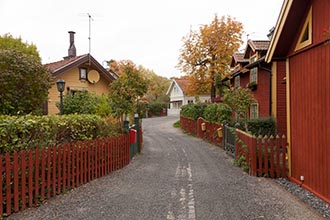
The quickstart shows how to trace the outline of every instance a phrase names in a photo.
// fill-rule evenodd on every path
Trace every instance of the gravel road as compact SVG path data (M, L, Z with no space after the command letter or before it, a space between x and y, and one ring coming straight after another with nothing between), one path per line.
M232 165L232 159L220 148L185 134L179 129L173 128L173 124L178 118L174 117L151 118L143 120L144 140L144 148L142 154L135 157L129 165L121 170L99 179L93 181L69 192L51 199L39 207L11 215L8 219L57 219L82 219L155 220L206 220L225 219L324 219L319 214L286 191L272 180L268 179L251 177L238 168Z

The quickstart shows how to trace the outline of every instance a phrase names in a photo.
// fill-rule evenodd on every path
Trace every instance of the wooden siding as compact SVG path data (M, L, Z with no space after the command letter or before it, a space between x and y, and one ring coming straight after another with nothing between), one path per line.
M329 29L330 25L330 1L328 0L313 0L313 22L313 34L312 32L313 38L313 44L316 44L325 40L325 36L323 35L323 31L324 27Z
M257 84L257 88L254 92L253 90L252 92L259 105L259 118L263 118L271 116L270 115L270 89L270 75L268 71L262 70L259 67L258 69ZM247 73L248 77L250 76Z
M48 114L51 115L58 114L60 110L56 107L56 103L60 101L59 94L57 90L56 82L58 79L62 79L66 82L65 86L66 88L70 87L71 90L87 90L96 94L99 95L105 94L108 95L109 91L109 86L110 82L102 76L100 76L100 79L98 83L92 84L87 81L83 82L79 80L79 68L75 68L63 74L62 74L54 79L54 83L55 83L49 90L48 110ZM67 94L67 88L63 93L63 95Z
M276 70L276 112L277 132L279 134L285 134L287 137L287 132L286 111L286 85L282 83L284 80L285 75L286 77L286 65L285 61L280 61L275 63L277 67Z
M259 118L271 117L270 116L270 107L269 103L270 99L270 78L269 80L270 75L268 71L262 70L258 68L257 84L257 89L251 92L259 105L258 111ZM240 87L245 88L246 88L250 81L250 74L251 73L248 72L240 74ZM235 84L234 79L231 79L231 85L233 88Z
M330 120L330 50L330 44L326 45L321 45L312 49L296 55L290 58L290 85L291 117L290 121L291 125L291 154L292 152L291 162L292 168L291 173L293 181L300 182L300 176L304 176L304 186L315 193L326 201L330 203L330 156L330 131L328 127Z
M287 56L289 59L290 111L290 132L291 158L291 179L314 193L325 201L330 202L330 157L330 150L329 146L330 142L330 130L327 128L330 121L330 62L330 44L324 45L325 37L322 29L330 27L330 0L312 0L306 9L305 15L312 5L312 44L296 52L292 50ZM293 48L301 31L302 25L305 20L305 17L298 28L297 35L292 42L291 48ZM304 176L304 182L299 181L301 176Z

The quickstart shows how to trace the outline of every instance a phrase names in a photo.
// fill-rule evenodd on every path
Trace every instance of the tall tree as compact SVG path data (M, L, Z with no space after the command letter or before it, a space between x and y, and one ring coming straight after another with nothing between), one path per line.
M142 97L146 93L147 89L147 80L144 79L134 63L131 61L122 61L118 63L120 72L116 72L120 77L112 83L111 82L110 89L109 98L113 113L115 116L120 117L125 114L131 113L137 110L137 101L138 97Z
M25 43L22 42L21 38L16 39L7 34L8 35L0 36L0 114L16 115L29 114L41 114L44 106L48 98L48 90L51 86L51 74L42 63L38 52L36 46Z
M165 77L163 77L158 75L152 70L147 69L142 66L138 66L139 69L144 78L148 80L148 88L147 92L145 96L149 102L159 102L163 103L166 102L166 104L169 100L169 97L165 95L170 84L171 80Z
M199 94L203 94L211 92L211 97L215 97L216 89L216 78L218 74L222 78L229 70L229 65L232 54L239 49L242 42L241 38L243 30L243 24L228 16L219 18L216 15L214 19L209 25L203 25L196 31L191 30L187 36L183 38L183 45L180 51L179 61L177 67L183 72L190 76L190 85L188 93L191 95Z

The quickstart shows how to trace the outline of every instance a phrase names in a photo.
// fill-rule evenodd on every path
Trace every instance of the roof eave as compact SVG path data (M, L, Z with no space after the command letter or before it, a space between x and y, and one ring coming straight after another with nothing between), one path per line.
M72 68L80 65L90 60L90 61L93 65L97 67L97 68L101 73L104 77L111 81L113 81L117 79L109 73L94 57L89 54L86 54L80 58L69 63L53 71L52 72L53 77L56 77L60 75L68 70Z
M270 63L272 59L277 45L281 34L289 12L293 2L293 0L285 0L283 3L279 17L276 25L272 39L268 50L266 54L265 61L268 63Z

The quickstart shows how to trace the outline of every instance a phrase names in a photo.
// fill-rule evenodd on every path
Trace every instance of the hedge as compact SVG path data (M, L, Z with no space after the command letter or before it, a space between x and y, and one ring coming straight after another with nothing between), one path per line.
M181 107L181 115L185 117L191 118L195 120L196 120L200 117L203 117L204 109L208 106L205 104L188 104Z
M79 141L83 141L117 134L119 131L118 125L113 122L95 115L74 115L52 116L37 116L27 115L22 117L14 116L0 116L0 153L10 152L35 148L39 148Z
M275 118L270 117L268 118L251 119L247 121L247 125L248 131L254 135L259 136L259 135L263 136L268 135L266 136L275 135L276 133L276 123L274 119Z
M206 107L203 113L204 119L210 122L222 123L225 120L230 123L232 114L232 109L226 104L219 104L213 103L215 104L211 104Z

